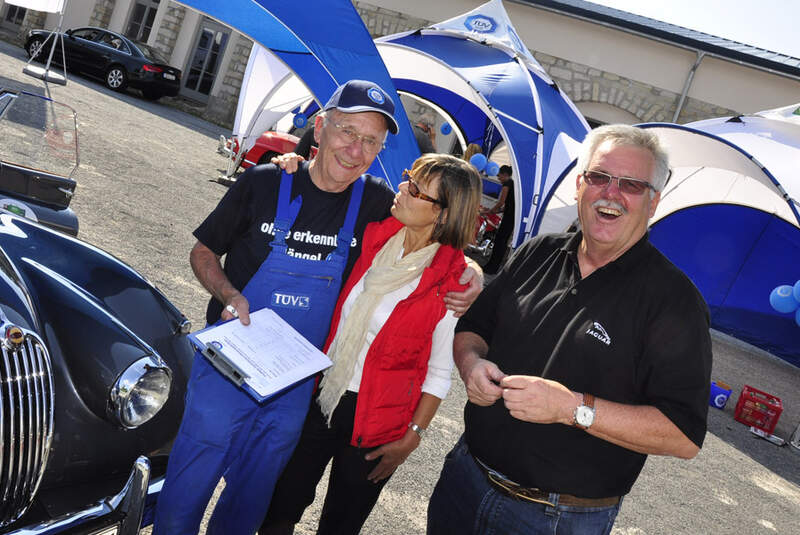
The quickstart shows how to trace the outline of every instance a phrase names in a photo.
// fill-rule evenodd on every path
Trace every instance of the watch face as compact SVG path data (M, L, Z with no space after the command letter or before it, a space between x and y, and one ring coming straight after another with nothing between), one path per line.
M594 415L594 410L586 406L581 406L577 408L575 418L577 423L582 426L589 427L593 423Z

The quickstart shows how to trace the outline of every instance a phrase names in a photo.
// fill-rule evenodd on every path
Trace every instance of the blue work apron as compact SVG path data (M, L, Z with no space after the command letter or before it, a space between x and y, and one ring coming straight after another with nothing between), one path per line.
M259 404L250 396L222 375L198 352L195 359L187 391L184 417L170 456L165 485L158 502L154 535L188 535L197 533L205 509L221 475L225 478L226 486L216 506L207 530L208 535L250 535L258 529L267 511L275 484L298 442L315 382L312 376ZM364 187L363 177L354 183L344 223L337 236L337 247L323 262L289 256L286 241L303 201L299 196L290 203L292 176L284 172L281 178L271 251L242 291L253 311L269 306L320 350L325 342L346 265Z

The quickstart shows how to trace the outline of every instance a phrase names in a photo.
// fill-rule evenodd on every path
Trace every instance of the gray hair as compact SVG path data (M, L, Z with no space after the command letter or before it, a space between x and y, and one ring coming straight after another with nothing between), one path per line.
M661 144L657 135L648 130L624 124L612 124L602 126L594 129L588 133L581 146L576 166L577 171L581 173L586 170L597 148L604 142L610 140L613 146L625 145L643 148L651 153L654 159L654 168L651 180L653 185L659 192L663 190L669 175L669 156ZM651 192L651 198L655 194Z

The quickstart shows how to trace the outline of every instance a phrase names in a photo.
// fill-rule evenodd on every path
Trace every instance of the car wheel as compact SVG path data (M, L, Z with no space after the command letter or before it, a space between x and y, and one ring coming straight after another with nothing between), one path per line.
M142 92L144 98L148 100L155 101L159 99L163 96L163 94L157 91L147 89L143 89Z
M280 155L278 152L273 151L269 151L265 153L264 153L258 161L258 164L267 164L271 163L271 159Z
M106 73L105 80L105 85L112 90L119 91L123 90L127 84L127 74L123 67L114 64Z
M43 40L40 38L33 38L27 43L26 47L26 51L29 57L32 58L37 57L41 51L43 44ZM43 58L36 58L41 60Z

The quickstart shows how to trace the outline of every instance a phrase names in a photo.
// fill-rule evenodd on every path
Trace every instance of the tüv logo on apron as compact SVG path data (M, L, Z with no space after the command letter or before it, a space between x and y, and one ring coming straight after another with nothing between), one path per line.
M299 309L310 309L310 296L304 295L285 293L278 291L273 291L271 301L272 307Z
M464 25L468 30L483 33L493 33L497 27L497 23L490 17L483 15L474 15L469 17L464 21Z

